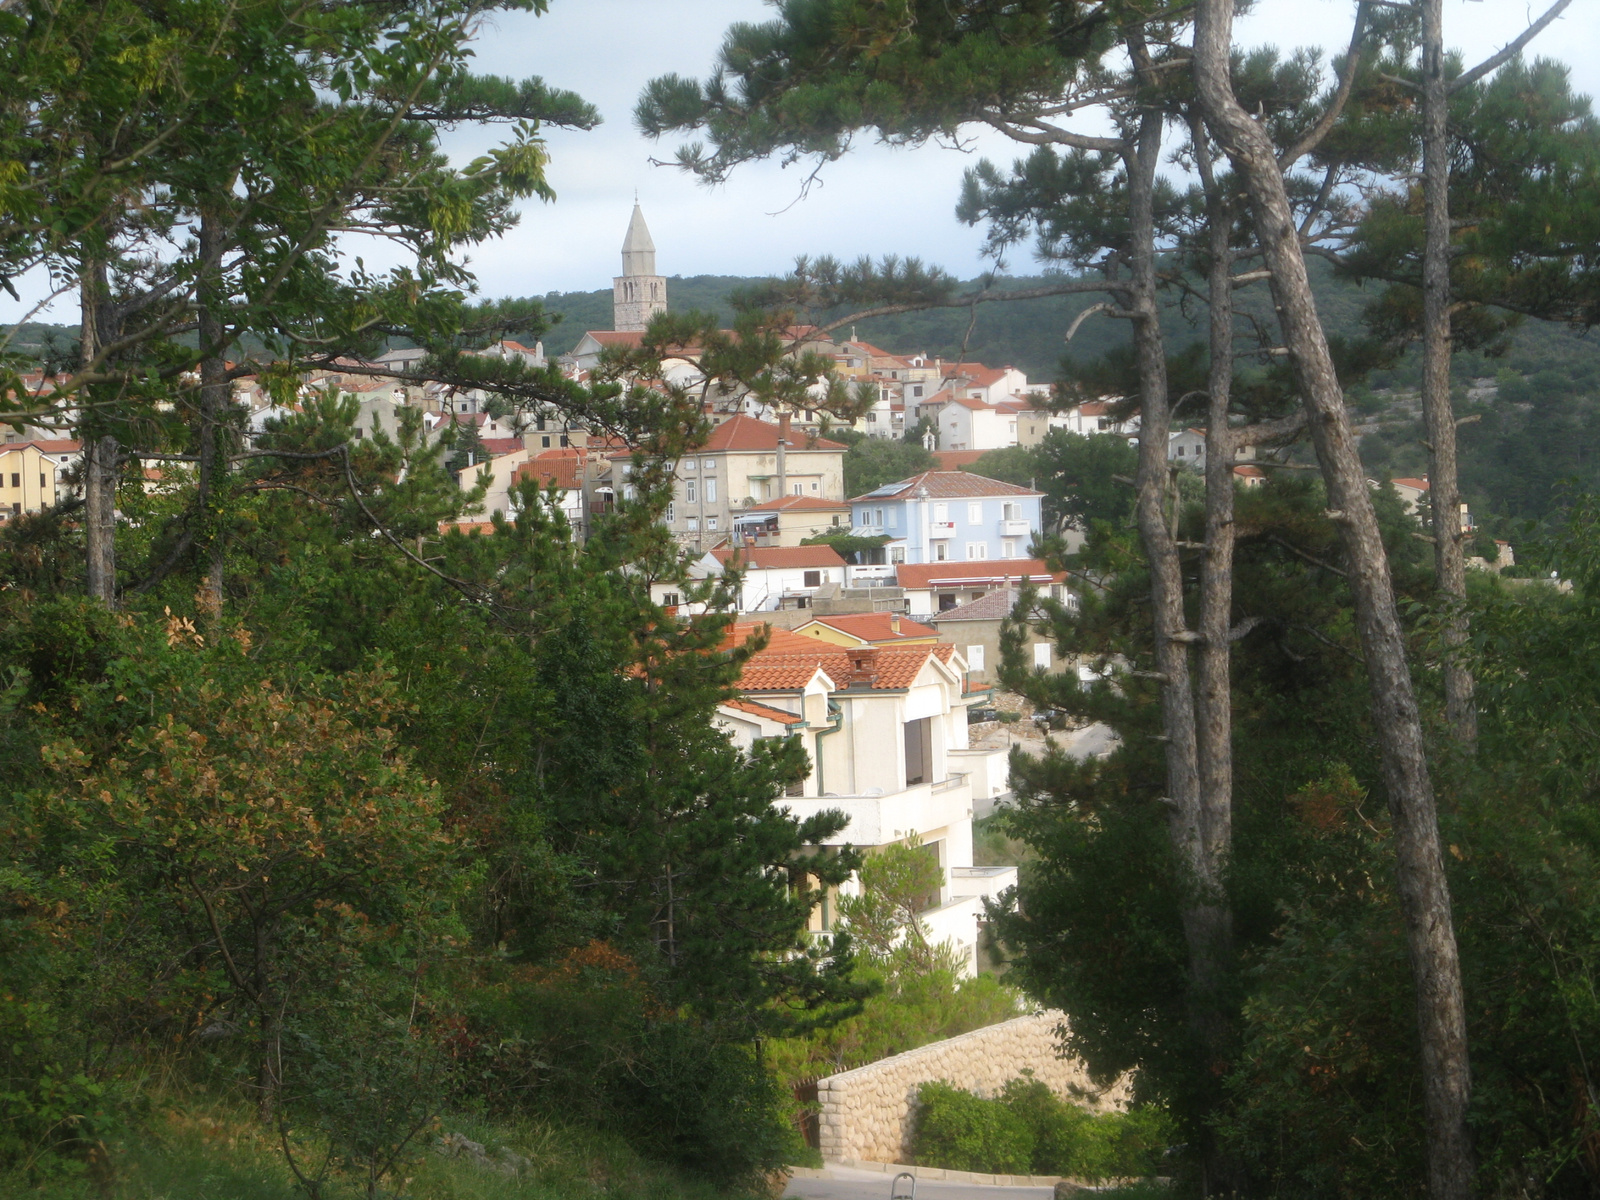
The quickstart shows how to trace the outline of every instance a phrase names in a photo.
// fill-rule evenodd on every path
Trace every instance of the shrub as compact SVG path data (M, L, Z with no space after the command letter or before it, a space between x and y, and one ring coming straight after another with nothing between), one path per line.
M942 1081L923 1085L919 1090L914 1137L915 1160L918 1165L991 1173L1022 1174L1030 1172L1033 1155L1033 1132L1019 1115L1002 1103L981 1098Z
M1010 1081L997 1099L985 1099L942 1082L926 1084L919 1090L919 1106L913 1140L916 1164L993 1173L1054 1175L1093 1180L1140 1177L1154 1174L1172 1137L1172 1120L1163 1110L1147 1107L1096 1115L1056 1096L1042 1081L1025 1078Z

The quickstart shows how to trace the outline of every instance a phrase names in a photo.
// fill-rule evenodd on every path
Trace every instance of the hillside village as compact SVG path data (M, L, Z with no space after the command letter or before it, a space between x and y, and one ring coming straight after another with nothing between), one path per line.
M810 328L793 331L792 351L827 355L838 377L873 390L876 400L850 424L814 410L775 411L748 393L705 402L710 438L675 464L675 493L663 520L691 562L692 581L740 573L734 646L762 630L769 640L744 669L741 699L720 706L718 721L737 745L799 735L811 753L812 769L783 802L797 814L843 805L850 819L836 841L870 849L917 837L939 864L945 882L922 916L939 940L950 940L969 972L978 969L984 904L1017 881L1015 869L974 865L972 823L1009 792L1007 750L973 748L967 713L990 706L1000 660L1000 628L1025 586L1073 608L1078 601L1065 575L1032 555L1045 524L1041 492L967 471L987 451L1040 444L1051 431L1137 440L1139 416L1111 396L1058 408L1052 389L1015 368L888 351L852 336L837 339ZM420 351L400 349L301 378L298 398L348 394L360 404L354 438L395 435L402 410L420 411L425 437L442 452L462 437L455 476L461 489L486 488L480 513L449 528L489 533L496 517L515 517L526 482L550 492L579 539L629 491L631 449L569 421L500 415L492 393L415 379ZM634 205L613 287L613 329L587 331L556 365L566 378L586 383L608 347L639 347L649 320L668 309L668 290L643 213ZM68 498L81 480L81 444L24 430L8 432L0 459L0 515L38 512ZM940 467L850 497L844 493L845 431L869 439L904 439L909 429L932 452ZM255 436L288 413L259 379L245 375L233 384L234 401ZM1170 434L1168 455L1175 468L1204 469L1205 431L1182 427ZM1049 673L1092 669L1061 658L1048 638L1032 628L1024 635L1034 669ZM544 347L506 339L480 353L546 368ZM1238 487L1258 487L1266 477L1252 447L1242 446L1233 472ZM1409 512L1426 508L1426 479L1392 481ZM667 583L652 590L668 611L704 612ZM674 382L699 383L693 350L665 365ZM146 466L145 488L157 491L181 479L182 468ZM843 534L876 543L846 560L825 539ZM813 913L814 930L833 929L836 897ZM47 393L51 381L35 375L29 385Z

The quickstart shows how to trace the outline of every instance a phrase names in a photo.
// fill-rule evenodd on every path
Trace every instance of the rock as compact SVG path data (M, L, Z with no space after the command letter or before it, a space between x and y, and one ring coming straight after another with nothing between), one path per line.
M1083 1185L1066 1180L1060 1180L1054 1186L1053 1196L1055 1200L1070 1200L1072 1196L1089 1193L1090 1189Z

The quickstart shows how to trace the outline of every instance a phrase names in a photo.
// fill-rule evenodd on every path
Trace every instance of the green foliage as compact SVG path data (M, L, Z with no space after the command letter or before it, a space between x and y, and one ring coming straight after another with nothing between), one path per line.
M1056 1175L1096 1182L1155 1174L1171 1141L1172 1124L1159 1109L1144 1107L1098 1115L1058 1097L1042 1081L1020 1078L1009 1081L996 1098L984 1099L940 1081L919 1087L913 1141L916 1161L921 1165L987 1173Z
M858 496L882 486L934 468L937 463L923 445L891 439L868 438L850 447L844 457L844 489L848 498Z
M920 1165L987 1173L1030 1174L1034 1149L1033 1131L1023 1117L1006 1104L982 1098L943 1082L923 1084L918 1090L913 1143L915 1161Z

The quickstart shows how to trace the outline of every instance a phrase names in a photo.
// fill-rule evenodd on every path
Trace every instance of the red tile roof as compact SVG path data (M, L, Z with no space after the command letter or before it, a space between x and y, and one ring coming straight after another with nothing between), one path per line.
M876 490L871 497L875 499L904 499L915 493L918 488L925 487L931 499L973 498L997 496L1034 496L1043 494L1031 489L995 480L966 471L928 471ZM853 498L853 502L867 500L866 495ZM898 492L890 493L884 489L895 487Z
M749 512L801 511L828 511L837 512L848 511L850 502L842 500L829 500L813 497L790 495L753 505L742 511Z
M777 451L779 426L739 413L715 427L702 449L711 452L734 451ZM843 451L847 448L843 444L820 438L808 438L801 430L791 429L787 445L791 451Z
M484 449L490 456L496 457L524 450L522 437L509 437L507 438L487 438L481 439Z
M896 620L892 613L863 613L817 618L815 622L869 642L891 642L895 639L937 637L937 630L906 618L898 618L898 632L895 628Z
M832 684L832 690L848 689L853 669L849 650L785 630L772 629L768 646L750 658L743 670L739 685L744 691L794 691L806 687L820 670ZM954 647L923 644L919 645L874 647L874 679L869 686L874 690L893 690L909 688L931 656L948 663ZM724 647L740 645L766 626L750 623L732 625L724 638Z
M929 618L941 626L947 622L1001 620L1007 617L1015 606L1019 592L1009 588L1002 588L987 593L980 598L936 614Z
M983 450L946 450L933 452L933 456L939 465L940 470L953 471L975 462L989 451Z
M574 490L581 487L585 457L583 450L568 447L541 452L518 467L514 477L518 480L536 479L542 487L553 481L557 487L566 490Z
M1260 468L1252 465L1244 464L1233 467L1233 474L1241 477L1250 478L1265 478L1265 472Z
M774 707L745 699L734 699L723 702L720 707L727 707L769 720L785 724L803 723L804 718Z
M21 449L30 445L38 449L41 453L50 454L79 453L83 447L81 441L65 439L33 439L25 442L0 443L0 453L11 450Z
M966 379L971 386L989 387L1001 380L1010 367L992 368L976 363L945 365L942 376L946 379Z
M1426 491L1430 490L1430 483L1425 479L1405 477L1403 478L1395 478L1391 481L1397 486L1403 486L1422 491Z
M795 547L749 547L736 550L715 550L711 552L724 565L736 558L748 569L778 569L844 567L844 561L832 547L819 545Z
M1037 583L1060 582L1066 578L1064 573L1051 573L1045 563L1037 559L1013 559L1009 560L984 560L961 562L938 562L926 564L900 564L896 569L898 586L905 588L925 588L946 583L966 586L1027 578Z

